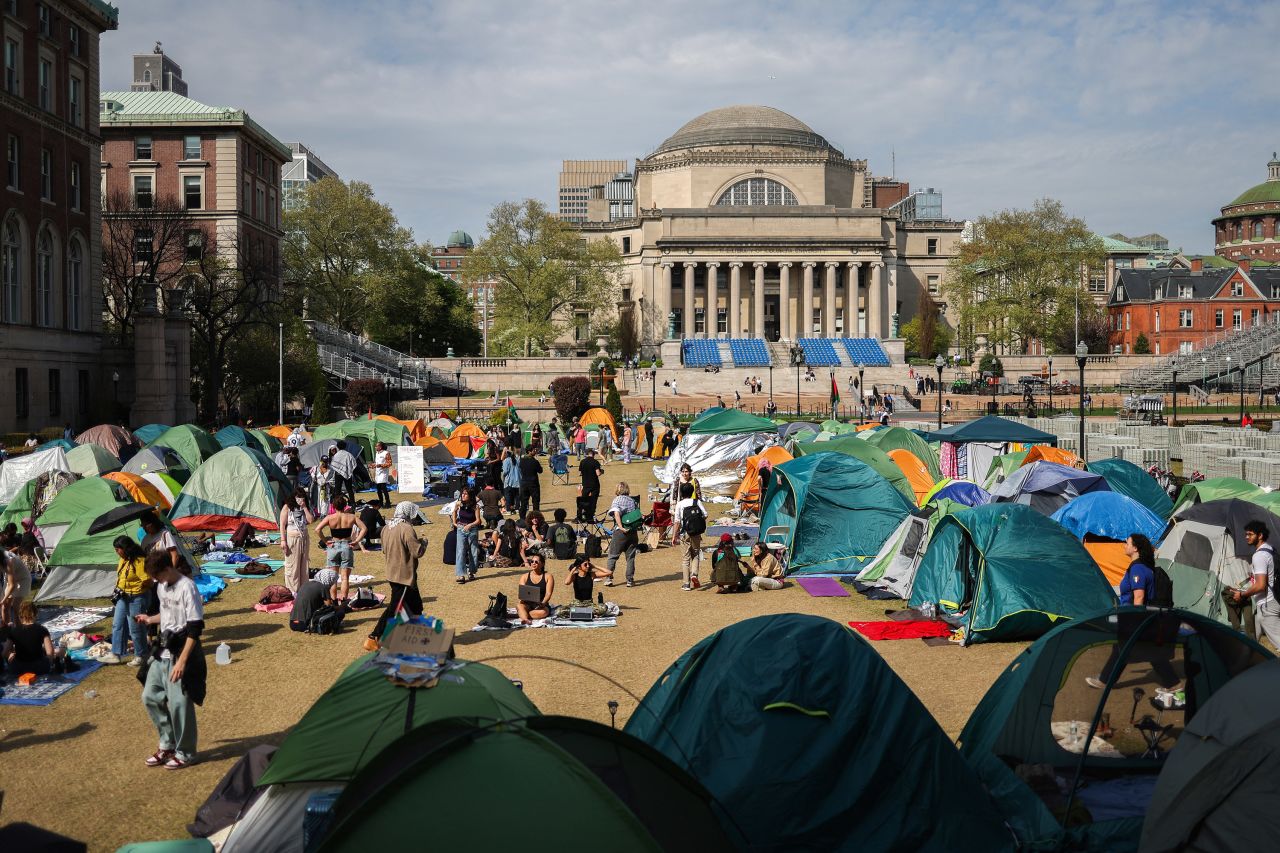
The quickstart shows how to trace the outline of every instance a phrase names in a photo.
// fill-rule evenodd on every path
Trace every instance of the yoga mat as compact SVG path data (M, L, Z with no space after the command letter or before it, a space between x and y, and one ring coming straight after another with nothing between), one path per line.
M84 679L101 667L102 663L95 661L78 662L80 667L78 671L61 675L49 675L39 676L34 684L27 687L6 681L0 685L0 705L47 706L60 696L71 690Z
M276 604L265 604L257 603L253 606L255 611L270 613L282 613L287 614L291 612L294 602L290 601Z
M870 640L920 639L951 636L952 628L944 622L922 620L908 621L886 620L888 621L850 621L848 625Z
M796 579L796 583L813 597L847 597L851 594L836 580L832 578L810 577Z
M256 574L242 574L237 571L234 565L214 564L204 564L201 569L206 573L219 578L235 577L242 579L266 579L272 577L282 566L274 566L264 562L267 567L271 569L271 573L266 575Z

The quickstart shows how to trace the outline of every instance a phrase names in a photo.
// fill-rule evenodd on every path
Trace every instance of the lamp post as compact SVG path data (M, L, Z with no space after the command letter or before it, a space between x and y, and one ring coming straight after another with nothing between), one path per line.
M1242 360L1240 371L1241 372L1239 393L1240 411L1239 420L1242 425L1244 421L1245 399L1245 379L1248 363Z
M938 375L937 386L937 397L938 429L941 430L943 426L943 417L942 402L943 398L942 385L942 380L943 372L946 362L945 358L939 353L936 357L934 365Z
M1172 371L1172 410L1171 417L1169 422L1170 426L1176 426L1177 404L1177 380L1178 366L1176 357L1170 359L1170 363Z
M651 406L650 411L656 410L656 367L652 367L650 372L651 386Z
M600 385L599 389L600 395L600 401L599 405L603 408L605 403L605 387L606 365L602 362L600 370Z
M278 330L279 334L278 345L278 416L277 423L282 424L284 420L283 415L283 323L278 323Z
M773 401L773 367L772 362L768 365L769 373L769 400L771 404Z
M1077 342L1075 352L1079 370L1079 403L1080 407L1079 422L1079 457L1083 460L1087 458L1085 454L1085 414L1084 410L1085 388L1085 368L1088 358L1088 348L1086 343L1082 340Z
M456 407L456 412L459 423L461 421L461 404L460 400L461 392L461 378L462 374L461 365L461 360L459 360L455 373Z
M791 353L792 362L796 369L796 414L798 418L801 410L800 389L800 370L804 363L804 354L802 349L798 346L792 346Z
M120 411L118 387L120 376L118 371L113 371L112 375L113 387L113 406L116 418L119 419Z
M865 394L863 380L865 368L865 364L860 361L858 365L858 387L857 385L858 401L857 399L859 426L864 422Z
M1048 405L1049 411L1049 416L1053 417L1053 360L1051 355L1048 359L1048 393L1049 401Z

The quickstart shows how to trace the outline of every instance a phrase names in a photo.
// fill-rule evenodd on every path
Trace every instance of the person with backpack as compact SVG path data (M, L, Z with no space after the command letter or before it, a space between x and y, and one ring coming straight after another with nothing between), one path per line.
M577 549L577 534L573 527L566 523L567 513L564 508L556 508L553 513L555 521L548 530L547 535L552 553L556 559L570 560L575 557Z
M317 572L314 579L304 582L299 588L294 597L289 619L290 629L297 632L308 632L312 629L315 616L324 609L333 609L337 594L337 574L332 568Z
M1134 533L1125 539L1124 550L1131 563L1120 583L1118 605L1123 606L1173 607L1172 586L1164 569L1156 565L1153 545L1144 534ZM1145 649L1131 651L1130 663L1141 660L1150 664L1164 684L1176 683L1177 679L1167 655ZM1120 657L1122 642L1117 642L1113 646L1109 657L1097 677L1085 677L1086 684L1096 689L1103 689Z
M387 624L402 609L410 616L420 616L424 609L418 585L418 563L428 544L425 537L419 537L413 525L421 516L417 506L408 500L396 504L393 516L384 529L382 543L383 554L386 562L386 577L390 585L386 607L364 644L366 651L377 651Z
M1245 525L1244 534L1245 542L1255 549L1251 559L1252 574L1249 583L1233 593L1232 598L1234 604L1246 606L1253 600L1255 625L1259 636L1265 636L1275 648L1280 649L1280 603L1275 594L1275 564L1274 549L1269 543L1269 530L1264 522L1254 520Z
M701 538L707 527L705 508L695 495L695 489L692 483L687 482L679 485L678 500L672 512L675 524L673 534L676 541L682 541L682 570L683 578L682 591L689 591L699 588L698 570L701 560Z
M618 558L626 554L626 586L630 588L635 586L635 558L639 547L638 531L641 521L637 500L630 496L629 484L621 480L616 486L614 499L609 508L608 513L615 525L610 540L607 571L612 577Z
M738 554L731 535L726 533L721 535L719 543L712 555L712 580L716 587L716 593L730 593L739 591L744 588L745 577L742 571Z

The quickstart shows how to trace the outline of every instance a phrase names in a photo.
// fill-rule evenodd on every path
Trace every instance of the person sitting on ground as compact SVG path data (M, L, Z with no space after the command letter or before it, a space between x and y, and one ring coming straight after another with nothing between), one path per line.
M33 449L37 447L40 443L39 439L36 433L30 433L28 437L24 443L24 447Z
M351 511L350 505L344 505L342 509L329 514L316 523L315 530L326 553L325 568L333 569L338 572L340 580L339 604L345 604L349 590L350 576L354 568L354 559L353 548L359 546L365 535L365 527L358 517Z
M751 574L750 581L750 587L752 591L767 590L775 590L783 588L783 570L778 560L762 542L758 541L752 546L751 559L748 567Z
M522 541L518 528L513 520L504 520L497 531L493 531L488 538L487 547L488 562L491 566L497 568L507 568L519 564L521 560L520 554Z
M556 559L566 560L573 559L576 553L577 545L577 534L573 527L566 522L567 514L565 508L559 507L554 510L554 523L547 528L547 541L553 554Z
M38 623L38 608L33 601L24 601L18 609L18 624L8 630L8 637L4 644L3 653L8 673L12 675L31 673L38 675L63 672L65 650L60 648L55 650L48 630Z
M523 624L529 624L535 619L545 619L554 611L551 600L554 589L554 579L545 572L545 559L540 553L530 557L526 565L527 569L518 582L522 586L536 587L539 599L535 602L528 602L517 599L517 609L520 620Z
M607 613L607 606L601 601L597 602L593 593L594 580L610 580L613 576L606 570L594 566L588 557L583 557L572 565L564 582L573 590L572 607L592 607L595 616L600 617Z
M712 555L712 582L717 586L716 593L729 593L736 592L743 588L745 579L740 565L740 561L731 535L726 533L721 535L720 541Z
M548 541L548 528L544 516L539 512L530 512L525 520L522 532L521 557L523 562L530 556L536 553L541 554Z
M315 613L323 607L333 606L337 596L337 573L330 569L317 573L316 578L305 582L300 586L295 596L290 613L289 622L290 629L297 632L306 632L309 628ZM321 576L327 581L323 583Z

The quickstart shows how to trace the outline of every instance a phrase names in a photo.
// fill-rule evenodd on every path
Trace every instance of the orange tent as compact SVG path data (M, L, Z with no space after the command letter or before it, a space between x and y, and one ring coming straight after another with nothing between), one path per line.
M483 436L477 437L462 435L454 435L443 441L444 445L455 458L472 458L474 451L484 445L487 440Z
M292 433L292 428L285 425L276 425L265 429L266 433L282 441L286 441Z
M450 434L450 438L462 437L486 439L484 431L474 423L466 422L455 427Z
M121 471L117 471L102 475L104 479L109 479L122 485L132 498L136 502L154 506L166 511L171 507L170 501L155 485L138 475Z
M662 440L669 427L661 422L651 421L650 425L653 430L653 459L665 458L667 454ZM638 424L633 429L633 436L632 445L633 453L643 454L648 444L646 437L642 433Z
M399 419L387 414L378 414L373 418L393 423L397 423L405 427L409 434L411 441L416 442L428 433L425 423L420 419L407 420Z
M935 484L926 465L916 456L908 450L899 448L887 452L890 458L905 475L915 494L917 505L929 494Z
M748 457L745 476L734 497L735 503L753 511L758 511L761 499L760 484L760 470L762 463L774 466L790 460L794 457L780 446L770 446L759 454Z
M618 432L617 427L612 416L606 409L600 407L596 407L587 410L579 419L580 424L584 426L592 425L607 426L610 430L616 442L618 437Z
M855 432L861 432L869 430L879 429L882 425L875 422L863 424L855 427Z
M417 446L428 448L442 443L442 441L424 430L424 434L422 436L415 438L413 443Z
M1043 460L1060 464L1070 467L1076 467L1081 461L1077 455L1070 451L1046 445L1035 445L1030 450L1024 460L1019 467L1024 466L1036 461Z
M1109 583L1113 586L1119 585L1131 562L1124 552L1124 543L1120 542L1102 541L1093 542L1085 541L1082 546L1090 553Z

